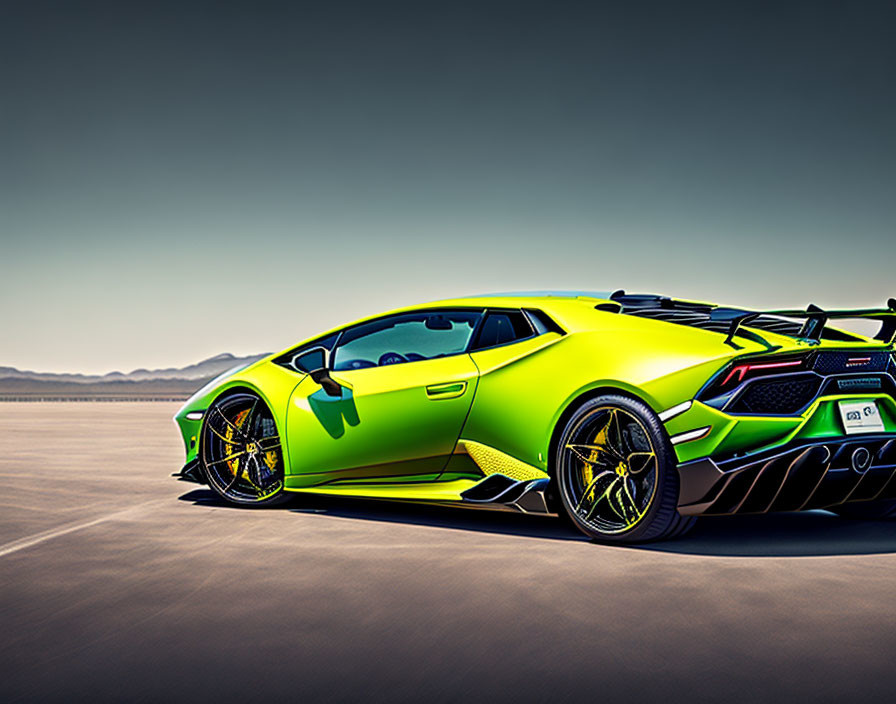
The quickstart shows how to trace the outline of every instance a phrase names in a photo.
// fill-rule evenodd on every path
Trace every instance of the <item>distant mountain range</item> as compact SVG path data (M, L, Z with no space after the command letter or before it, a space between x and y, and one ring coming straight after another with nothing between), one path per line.
M185 399L209 380L240 364L251 363L267 355L263 354L240 357L224 353L185 367L149 370L139 369L127 373L113 372L103 375L65 374L45 373L0 366L0 400L104 400L135 399L155 400L168 399L172 400Z

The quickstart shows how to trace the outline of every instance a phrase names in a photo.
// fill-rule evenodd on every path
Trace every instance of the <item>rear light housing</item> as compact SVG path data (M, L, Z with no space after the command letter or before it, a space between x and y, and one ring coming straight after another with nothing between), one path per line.
M744 382L760 377L795 373L809 370L809 356L805 355L800 356L758 357L734 360L717 374L698 395L698 398L712 398L726 394L738 388Z

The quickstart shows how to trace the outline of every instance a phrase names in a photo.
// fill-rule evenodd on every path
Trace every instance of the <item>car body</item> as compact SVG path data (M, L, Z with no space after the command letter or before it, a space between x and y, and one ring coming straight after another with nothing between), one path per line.
M411 306L346 324L216 379L194 395L175 416L188 452L182 475L207 482L209 461L228 468L239 484L251 479L246 463L260 457L279 478L254 498L251 481L240 502L262 501L285 492L380 498L505 508L534 513L562 513L557 474L565 450L590 482L597 465L607 470L605 501L629 522L642 512L626 500L627 464L590 445L564 440L564 428L587 402L608 397L630 399L639 406L616 411L613 399L601 406L603 417L588 431L596 438L615 434L620 454L664 456L665 487L678 517L817 508L896 498L896 361L893 354L895 307L850 311L754 311L652 295L617 293L543 292L468 297ZM203 461L203 436L217 400L240 392L269 408L263 442L247 445L235 416L221 423L207 444L221 443L225 456ZM871 318L882 324L876 339L829 327L829 320L848 317ZM646 539L629 528L617 532L622 539ZM607 536L579 525L594 538ZM577 494L596 490L582 484Z

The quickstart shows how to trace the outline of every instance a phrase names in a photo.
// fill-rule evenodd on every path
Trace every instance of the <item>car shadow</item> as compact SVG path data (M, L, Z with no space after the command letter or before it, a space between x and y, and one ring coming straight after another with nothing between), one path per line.
M506 511L500 511L394 501L310 495L292 496L288 502L274 506L271 510L285 510L297 513L310 513L355 520L410 524L450 529L492 533L552 540L588 541L586 537L556 517L523 514ZM246 510L225 502L209 489L195 489L178 498L199 505Z
M615 549L649 551L673 554L724 557L797 557L859 555L896 552L896 521L857 521L843 519L829 512L817 510L808 512L736 516L701 517L691 532L679 539L636 545L615 546ZM390 501L308 495L296 496L285 503L269 508L300 513L314 513L346 519L411 524L450 529L519 536L549 540L582 541L588 540L564 521L555 518L506 512ZM198 488L178 497L196 505L245 510L224 502L211 489Z
M778 513L757 515L700 517L691 533L677 540L652 543L632 547L636 549L679 554L732 557L802 557L858 555L896 552L896 521L864 521L848 520L826 511L815 510L798 513Z

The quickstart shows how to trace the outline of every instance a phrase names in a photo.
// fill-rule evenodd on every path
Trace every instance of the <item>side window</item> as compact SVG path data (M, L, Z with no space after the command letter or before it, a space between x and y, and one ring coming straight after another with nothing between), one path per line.
M472 350L478 350L501 345L532 337L535 333L526 316L520 311L489 311L486 316Z
M457 354L465 351L475 328L482 315L479 311L423 311L392 316L360 325L345 331L333 356L332 367L334 371L341 371L417 361Z

